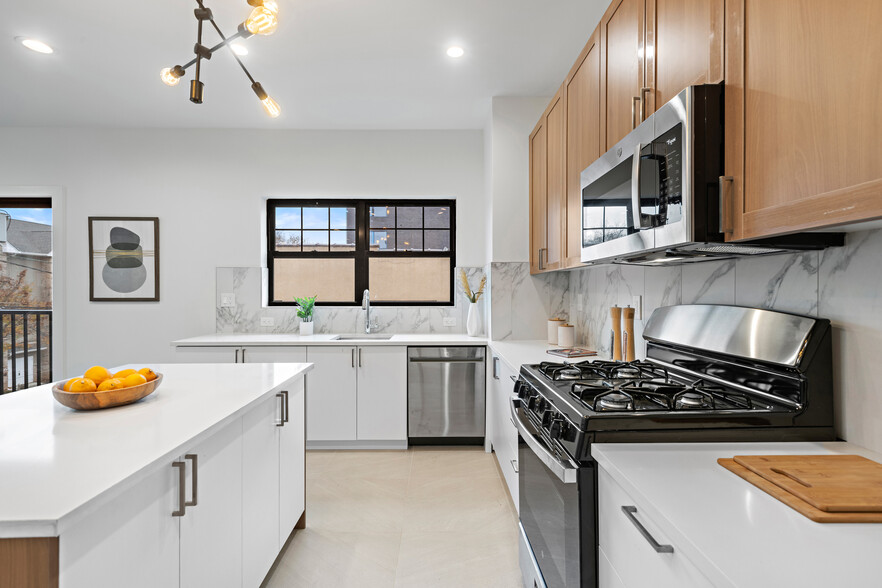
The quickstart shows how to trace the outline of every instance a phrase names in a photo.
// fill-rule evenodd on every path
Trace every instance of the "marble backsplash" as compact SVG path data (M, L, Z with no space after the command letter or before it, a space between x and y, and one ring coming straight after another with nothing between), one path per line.
M216 269L216 333L298 333L300 321L293 306L264 306L263 284L265 269L257 267L225 267ZM459 271L457 267L454 306L409 306L395 307L375 306L371 307L371 317L378 325L374 332L399 333L429 333L450 334L465 333L468 304L458 279ZM358 333L364 330L364 312L360 306L344 307L325 307L317 306L315 310L315 333ZM486 336L487 297L488 288L478 303L481 328L478 334ZM470 267L465 269L472 288L476 288L485 272L484 268ZM227 308L221 306L221 293L234 293L235 306ZM272 317L275 324L271 327L262 327L259 320L263 317ZM444 318L455 318L456 326L444 326Z
M553 272L532 276L529 272L529 263L513 262L494 262L489 265L490 275L490 337L494 340L520 340L547 339L547 319L554 317L567 319L570 315L570 306L569 275L565 272Z
M882 453L882 393L876 389L882 378L882 363L878 355L882 346L882 229L848 234L845 247L794 254L755 258L744 258L671 267L601 266L569 271L570 318L577 328L577 343L596 349L604 356L610 355L610 306L631 304L635 295L643 295L644 319L656 308L673 304L710 303L764 308L830 319L833 325L834 373L837 430L841 438ZM636 321L638 357L645 357L642 335L643 321Z

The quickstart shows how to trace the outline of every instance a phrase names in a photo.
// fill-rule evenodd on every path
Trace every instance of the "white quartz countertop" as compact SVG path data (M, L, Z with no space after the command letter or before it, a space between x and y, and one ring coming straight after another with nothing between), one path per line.
M503 341L490 341L489 346L501 359L517 372L522 364L534 364L544 361L565 361L561 357L548 354L547 350L561 348L557 345L550 345L544 340L507 340ZM584 358L566 360L572 362L594 359L592 356Z
M668 537L715 585L751 588L791 586L820 587L844 586L852 587L879 586L882 581L882 524L823 524L814 522L717 464L716 459L738 455L775 454L859 454L882 463L882 456L845 442L817 443L794 443L668 444L594 444L591 452L602 468L612 475Z
M312 368L312 364L170 364L150 366L163 376L163 382L153 394L131 405L95 411L74 411L56 402L48 385L0 396L0 537L57 536L68 525L159 467L166 466L189 446L243 413L250 405L301 377Z
M488 341L486 337L470 337L465 334L392 334L390 339L379 339L335 340L342 334L317 334L310 336L301 336L297 334L211 334L172 341L173 346L193 347L216 346L220 347L231 346L308 346L331 345L451 345L484 346ZM359 334L346 334L351 338Z

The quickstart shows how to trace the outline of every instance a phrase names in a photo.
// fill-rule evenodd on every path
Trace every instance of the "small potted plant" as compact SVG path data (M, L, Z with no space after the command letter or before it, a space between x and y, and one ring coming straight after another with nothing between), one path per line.
M472 291L465 271L460 268L460 278L464 294L465 294L469 301L469 307L466 324L467 330L467 334L472 337L477 336L479 329L479 321L477 303L481 296L483 295L486 284L486 275L483 276L477 290Z
M311 296L313 297L294 298L298 308L297 315L301 320L299 327L301 336L309 336L314 334L314 309L317 296Z

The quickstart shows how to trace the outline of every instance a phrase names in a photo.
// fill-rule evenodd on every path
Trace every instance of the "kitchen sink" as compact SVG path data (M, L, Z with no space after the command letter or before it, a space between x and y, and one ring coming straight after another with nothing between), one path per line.
M340 341L374 340L389 340L394 336L390 334L345 334L336 336L331 340Z

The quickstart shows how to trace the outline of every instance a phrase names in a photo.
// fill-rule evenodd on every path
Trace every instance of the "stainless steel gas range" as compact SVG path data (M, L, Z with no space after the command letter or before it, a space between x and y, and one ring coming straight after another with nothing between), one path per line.
M597 585L597 473L590 451L592 442L693 442L833 440L832 342L829 321L763 310L718 305L682 305L657 309L645 324L646 360L628 363L601 361L574 363L546 363L522 366L511 400L512 418L519 431L519 479L522 570L526 587L592 587Z

